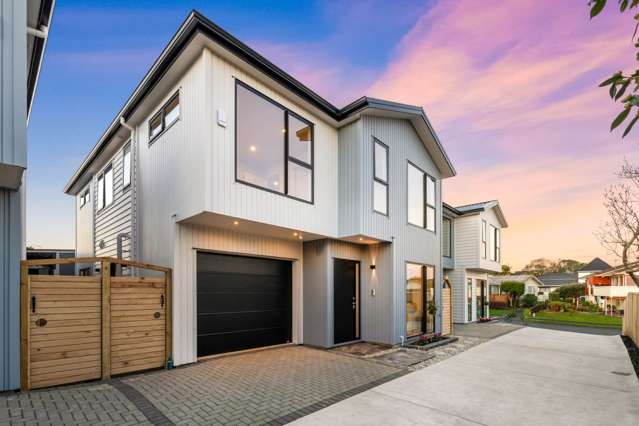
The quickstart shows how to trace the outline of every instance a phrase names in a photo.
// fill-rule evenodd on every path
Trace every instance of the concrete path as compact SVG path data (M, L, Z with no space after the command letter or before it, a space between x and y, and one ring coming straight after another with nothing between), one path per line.
M602 336L534 328L522 328L475 347L452 358L389 382L314 413L297 421L299 425L418 424L447 425L451 424L518 425L562 424L595 425L607 424L624 425L639 425L639 384L621 339L617 336Z

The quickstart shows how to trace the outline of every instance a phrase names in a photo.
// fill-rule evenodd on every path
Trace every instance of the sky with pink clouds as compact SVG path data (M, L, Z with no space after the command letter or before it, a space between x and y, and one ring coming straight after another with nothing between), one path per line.
M619 109L597 85L615 70L632 68L635 52L631 42L633 24L631 14L621 15L612 7L591 23L586 0L564 0L402 1L398 8L380 0L360 2L313 3L302 11L265 9L272 22L267 24L257 9L216 8L205 2L188 5L159 1L157 10L145 18L162 29L146 34L126 34L133 19L123 18L141 12L114 2L103 2L114 17L90 49L77 43L94 28L83 28L78 17L106 12L59 1L31 126L27 243L38 246L73 246L73 205L70 197L62 195L62 186L188 12L193 6L338 106L365 95L423 106L459 173L444 183L444 201L456 205L498 198L510 225L503 235L503 260L517 269L535 257L568 258L587 261L596 256L616 262L597 242L594 232L605 219L601 192L616 180L615 173L624 159L639 162L637 136L631 135L622 142L618 133L608 133L610 122ZM61 99L76 103L76 111L63 111L80 117L80 126L72 131L60 127L61 136L66 142L59 164L49 165L43 149L53 131L44 117L57 114ZM128 35L132 50L118 50L103 46L111 35L116 38ZM76 92L60 93L54 84L60 79L73 79L75 71L84 73L75 79ZM47 211L60 225L53 230L41 212L53 203L54 211ZM127 69L105 75L101 60ZM322 30L306 31L300 13L307 17ZM99 76L98 80L83 84L85 76ZM89 113L85 105L92 102L97 106ZM65 25L56 39L56 25Z

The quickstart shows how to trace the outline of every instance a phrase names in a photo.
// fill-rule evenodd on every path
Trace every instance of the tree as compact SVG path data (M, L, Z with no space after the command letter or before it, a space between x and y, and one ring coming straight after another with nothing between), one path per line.
M510 275L512 272L510 265L504 264L503 264L501 268L502 270L500 275Z
M625 73L621 71L616 72L609 78L601 83L599 87L605 87L610 86L609 91L610 96L615 102L620 101L623 106L622 110L614 119L611 124L610 130L612 131L620 125L628 118L630 119L622 135L622 138L628 134L639 119L639 95L636 94L639 90L639 68L629 73ZM599 15L606 5L609 0L589 0L590 12L591 19ZM639 6L639 0L617 0L619 8L621 13ZM635 21L635 28L631 40L635 47L639 49L639 39L636 40L639 27L639 14L635 14L633 18ZM639 52L635 58L639 62ZM624 97L627 92L629 94Z
M507 293L509 300L514 312L515 311L519 297L523 294L525 289L525 285L523 282L515 281L505 281L501 283L501 289L502 293Z
M608 213L608 220L601 226L596 234L602 245L611 253L619 257L635 285L639 286L639 274L632 269L637 267L633 263L639 259L639 214L637 210L639 199L639 170L625 161L618 176L622 179L622 183L610 186L604 193L604 199L603 203Z
M544 258L539 258L533 260L524 267L524 272L537 276L549 273L576 272L584 265L583 263L572 259L559 259L555 261Z

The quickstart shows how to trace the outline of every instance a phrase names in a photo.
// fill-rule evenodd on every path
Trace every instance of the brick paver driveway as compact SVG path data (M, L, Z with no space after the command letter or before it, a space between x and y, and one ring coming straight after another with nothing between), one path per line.
M0 424L172 424L283 424L404 374L405 370L371 361L299 346L274 349L220 358L169 371L161 371L125 377L108 382L98 382L25 393L0 395Z

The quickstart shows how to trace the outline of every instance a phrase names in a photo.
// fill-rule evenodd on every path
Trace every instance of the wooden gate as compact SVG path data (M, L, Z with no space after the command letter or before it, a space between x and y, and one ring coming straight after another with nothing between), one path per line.
M78 258L67 259L23 261L21 275L21 386L24 390L102 378L107 380L111 375L164 367L171 356L171 269L159 266L108 258ZM108 271L98 276L68 276L28 275L28 265L36 265L71 263L93 263L100 262L100 271ZM133 277L111 276L111 264L119 264L135 268L148 269L163 272L164 277Z

